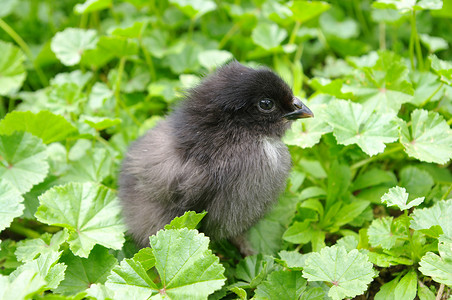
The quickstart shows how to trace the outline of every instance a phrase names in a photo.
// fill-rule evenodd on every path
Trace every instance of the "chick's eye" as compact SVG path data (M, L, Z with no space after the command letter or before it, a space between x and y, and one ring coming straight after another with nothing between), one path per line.
M263 99L259 101L258 106L260 109L261 110L267 112L271 111L274 107L274 103L273 100L269 99Z

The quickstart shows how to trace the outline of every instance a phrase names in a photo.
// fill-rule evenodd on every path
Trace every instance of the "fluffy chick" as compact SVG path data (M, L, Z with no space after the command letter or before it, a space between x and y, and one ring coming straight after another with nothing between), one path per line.
M174 218L189 210L200 212L205 209L208 213L203 221L202 231L215 240L238 238L262 217L284 189L291 165L290 154L281 139L293 119L313 116L312 112L294 95L288 85L278 76L267 68L253 69L232 61L207 77L196 87L189 91L180 106L164 120L132 144L124 159L120 175L119 192L125 218L129 231L140 246L149 246L149 236L161 229Z

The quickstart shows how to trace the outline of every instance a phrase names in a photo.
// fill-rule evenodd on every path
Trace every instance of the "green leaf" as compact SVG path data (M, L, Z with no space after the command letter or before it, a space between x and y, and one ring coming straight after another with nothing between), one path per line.
M198 56L199 63L204 67L209 70L212 70L220 66L233 59L233 54L228 51L224 50L206 50L199 53Z
M26 72L23 63L25 59L25 55L23 53L20 49L12 44L4 42L0 40L0 53L3 53L0 57L0 96L9 94L14 93L18 91L22 85L26 77Z
M144 248L134 255L133 259L138 262L140 262L143 268L147 271L154 267L155 265L155 257L153 252L151 248Z
M122 120L117 118L114 119L106 117L100 117L94 116L84 115L80 117L80 121L82 121L87 124L91 127L99 131L104 130L107 128L121 124Z
M39 275L37 271L29 270L25 270L19 274L14 278L0 275L0 300L23 299L29 299L38 292L44 287L46 283L44 279Z
M381 200L383 204L384 203L389 207L393 206L397 206L400 210L406 210L411 208L420 204L424 201L425 197L422 197L414 199L409 202L408 201L408 194L404 188L397 186L396 187L390 188L388 192L382 196Z
M373 270L372 265L368 260L366 255L361 253L355 249L349 252L342 247L333 246L322 248L319 254L317 252L310 254L305 263L305 267L303 271L303 276L309 281L324 281L332 285L327 295L334 299L342 299L346 297L353 297L362 293L367 289L367 285L371 282L377 273Z
M136 21L131 23L127 21L123 24L122 24L118 27L114 27L109 30L111 34L116 36L128 38L140 38L145 27L147 23L147 21Z
M86 30L77 28L67 28L63 31L58 33L52 38L51 45L51 49L62 63L67 66L72 66L77 64L80 62L83 52L89 49L95 49L98 41L97 34L96 30L90 29Z
M352 185L353 192L355 191L374 186L378 186L378 185L387 183L388 185L393 186L397 184L397 180L394 173L376 168L373 168L367 171L366 171L358 176L354 181Z
M327 116L326 120L333 129L333 133L336 138L338 143L345 145L356 144L366 153L371 156L383 152L385 148L385 143L394 142L397 138L397 126L394 115L390 114L384 114L372 112L372 110L365 108L360 104L342 100L337 100L330 103L325 112Z
M239 279L244 281L248 283L251 288L255 288L257 286L266 278L268 274L272 272L274 268L274 261L272 257L268 256L263 256L261 253L256 255L248 256L239 262L236 267L235 276Z
M5 116L5 118L0 121L0 134L9 135L16 131L26 131L42 139L45 144L49 144L55 142L64 140L69 137L73 136L78 130L62 116L54 114L48 111L41 111L37 113L33 113L29 111L24 112L20 111L13 111Z
M448 162L452 157L452 131L443 117L436 112L416 109L411 115L411 126L409 127L403 122L400 128L400 141L403 145L407 154L422 161L444 164Z
M171 69L173 73L178 74L197 71L199 67L198 55L202 48L197 44L184 44L179 50L174 53L169 54L167 57L167 62L166 62ZM164 79L161 81L168 81L170 80Z
M84 3L80 4L76 4L74 8L74 12L77 14L84 14L102 10L107 8L111 6L112 1L110 0L86 0Z
M426 10L430 9L433 10L437 10L442 8L442 0L406 0L402 1L398 0L378 0L372 4L375 8L384 9L396 9L405 12L411 10Z
M114 159L112 155L104 148L95 148L93 149L89 149L83 156L79 158L75 161L71 163L67 173L61 179L67 181L84 182L95 182L100 183L108 176L112 173L112 166Z
M284 143L291 145L297 146L301 148L310 148L320 142L321 136L332 131L332 128L325 122L325 118L322 113L327 105L321 105L317 104L311 105L309 104L310 109L314 112L315 118L302 120L295 122L291 125L291 129L287 131L283 139Z
M284 232L285 228L279 222L265 218L264 218L251 228L248 233L248 238L250 242L253 249L260 253L267 254L271 255L277 252L281 247L282 236Z
M354 19L348 18L342 21L338 21L330 12L320 15L319 22L321 26L322 31L328 35L332 35L344 39L349 39L356 38L359 34L359 30L358 23Z
M217 7L216 3L214 1L210 0L170 0L170 3L175 4L183 13L189 17L189 18L194 19L198 18L207 13L216 9Z
M35 137L29 133L23 132L17 132L10 135L0 135L0 178L6 180L22 194L28 192L34 185L43 181L47 175L49 166L46 160L47 156L46 147L39 138Z
M441 100L445 90L445 88L441 88L443 83L439 81L437 76L430 72L411 72L409 76L415 90L414 91L413 99L409 102L417 106L422 106L428 103L435 102Z
M150 242L155 263L155 267L160 277L159 287L151 280L143 266L148 264L150 256L147 250L133 259L124 259L119 266L113 269L107 281L106 286L115 291L115 296L123 300L126 296L132 299L146 299L157 292L161 296L171 299L204 299L213 292L221 288L225 280L223 275L224 269L220 263L218 257L214 256L208 248L209 239L195 230L183 229L160 230L156 235L150 237Z
M410 227L416 230L424 230L429 229L433 226L440 226L445 236L452 239L452 218L449 216L452 216L452 199L449 200L437 202L435 205L429 208L419 209L414 210L411 215L412 219Z
M410 270L406 275L401 278L394 290L394 299L402 299L411 300L415 298L416 297L417 285L417 278L416 271L412 270Z
M450 85L452 85L452 62L439 59L436 55L430 55L429 58L431 62L431 67L439 76L441 80L442 81Z
M280 259L277 259L278 262L283 264L285 266L284 267L295 270L300 270L303 268L304 264L305 261L308 256L295 251L288 251L284 250L278 253Z
M380 246L384 249L391 249L396 243L399 238L403 238L404 236L392 231L393 217L386 217L378 219L374 219L369 227L367 232L370 244L374 247Z
M13 12L13 11L19 2L18 0L3 0L1 4L0 5L0 18L6 17L7 16Z
M50 225L54 225L68 228L69 232L69 238L68 242L73 253L82 257L87 257L95 244L103 245L108 248L120 249L124 242L124 233L125 229L120 216L120 211L119 202L115 194L110 190L102 186L91 183L70 183L65 185L52 188L39 197L40 205L35 215L39 221Z
M326 11L332 6L326 2L320 1L293 1L290 8L293 13L293 19L299 22L304 23L312 19L317 17L325 11Z
M206 297L223 286L225 281L223 266L219 263L219 259L208 249L209 239L195 230L185 229L159 231L156 235L150 237L150 242L156 261L156 268L159 274L164 289L161 293L171 298L201 298Z
M171 222L170 224L165 225L164 229L180 229L182 228L195 229L207 213L208 212L197 213L193 211L187 211L182 216L174 218Z
M24 199L20 193L9 182L3 179L0 179L0 232L6 228L10 225L14 218L21 216L23 211L25 207L22 203Z
M402 169L400 173L400 185L404 186L407 190L410 195L409 199L426 195L430 192L434 184L434 181L431 175L426 171L416 166L409 166Z
M399 276L389 282L385 283L376 294L375 296L375 300L399 300L394 297L395 289L400 281L400 276Z
M424 275L432 277L436 282L442 283L452 287L452 241L450 237L441 236L439 239L438 249L440 256L437 255L429 251L421 260L419 269Z
M53 252L49 252L43 253L37 258L33 260L28 261L24 264L18 267L10 276L13 280L26 270L31 270L38 273L46 282L46 289L53 289L57 288L61 281L64 279L65 275L66 265L62 263L57 263L60 257L62 252Z
M257 286L255 293L255 299L300 299L300 296L305 292L307 288L307 284L306 280L302 278L300 271L281 270L272 272L268 277L266 281Z
M114 291L116 297L120 299L148 299L153 294L158 293L159 290L155 283L151 280L140 262L133 259L124 259L121 263L112 270L110 275L109 275L105 285L110 289Z
M314 230L313 230L310 219L302 222L295 221L284 233L282 238L286 241L287 241L294 244L305 244L309 242L310 242Z
M370 65L361 67L361 72L356 73L355 80L349 85L343 87L341 92L352 92L368 111L373 110L384 113L397 113L403 103L412 101L414 91L408 77L409 71L401 56L391 52L381 52L378 52L378 58L374 65Z
M18 260L24 262L29 261L35 259L38 254L42 255L50 253L58 252L62 243L64 243L68 238L68 233L66 229L65 229L53 234L45 233L39 238L34 239L22 240L17 244L17 248L15 254Z
M253 30L251 36L254 43L258 45L267 50L270 50L280 46L283 41L287 36L287 32L285 29L281 28L276 24L263 23L259 23Z
M92 250L87 258L82 258L78 256L74 256L69 250L62 257L60 261L66 264L68 268L64 279L55 291L67 295L75 294L89 288L92 284L101 283L105 283L110 272L118 263L116 259L113 255L109 254L108 249L96 245Z
M423 45L427 47L430 51L432 53L442 50L448 49L449 48L448 44L446 40L440 37L431 36L427 34L420 34L419 36L421 41Z

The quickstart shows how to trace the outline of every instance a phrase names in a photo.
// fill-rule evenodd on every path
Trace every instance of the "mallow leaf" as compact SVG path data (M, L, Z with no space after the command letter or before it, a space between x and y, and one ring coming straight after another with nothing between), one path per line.
M69 237L68 241L70 248L74 254L83 257L87 257L95 244L103 245L108 248L116 249L120 249L124 242L124 235L125 227L121 219L119 202L114 192L103 186L92 183L69 183L62 186L57 186L48 190L43 194L39 198L40 205L35 215L39 221L51 225L66 227L69 231Z
M422 161L443 164L447 163L452 157L452 131L443 117L436 112L417 109L411 113L411 124L410 128L406 123L402 122L400 128L400 141L403 145L407 154Z
M68 171L62 179L66 181L87 182L102 182L106 177L112 173L112 166L114 159L110 153L104 148L94 148L88 150L85 155L72 162L69 167Z
M251 288L254 288L264 280L267 276L274 268L274 259L270 256L265 256L261 254L256 254L258 255L247 256L237 264L236 269L236 277L241 280L247 282Z
M452 85L452 63L449 61L445 61L440 59L435 55L430 55L429 58L431 62L431 68L435 71L442 81L450 85Z
M25 56L21 50L17 47L10 43L0 41L0 54L1 52L0 61L0 96L9 94L17 91L22 85L26 77L26 72L23 63L25 59Z
M304 23L312 19L317 17L329 9L332 6L326 2L322 1L293 1L290 8L293 13L293 19L302 23Z
M11 135L0 135L0 178L6 180L22 194L28 192L34 185L43 181L47 175L49 166L46 160L47 156L46 147L40 139L26 132L16 132Z
M200 223L203 218L207 213L206 211L205 211L201 213L197 213L193 211L187 211L182 216L174 218L170 223L170 224L165 225L164 229L182 229L180 228L196 229L197 225Z
M309 281L323 281L328 283L331 287L327 295L334 299L342 299L348 297L354 297L362 293L367 289L367 285L372 281L374 276L377 274L374 270L366 255L361 253L355 249L349 252L343 247L332 246L334 247L326 247L317 252L311 253L306 260L303 272L303 276Z
M304 299L299 297L306 291L307 287L307 283L305 279L300 275L302 275L300 271L281 270L279 271L275 271L268 275L267 280L258 285L255 294L255 298L259 300L260 299Z
M326 111L326 121L333 129L333 133L339 144L345 145L356 144L366 153L371 156L383 152L385 148L385 143L394 142L397 138L397 122L396 124L394 114L373 112L372 110L366 109L360 104L342 100L337 100L330 103Z
M215 2L216 1L209 0L205 0L201 1L197 0L170 0L171 3L176 5L182 12L190 18L193 19L199 18L201 16L211 11L215 10L217 6Z
M231 60L233 58L233 54L228 51L224 50L218 50L215 49L211 50L205 50L201 52L198 55L199 64L209 70L212 70L219 66L220 66Z
M25 270L13 278L9 276L0 275L0 300L21 299L28 299L32 296L40 291L46 284L45 280L41 277L37 271L27 269L29 270Z
M60 261L67 265L68 267L66 274L63 280L55 291L66 295L75 294L79 292L84 291L89 288L92 284L105 283L110 272L118 263L116 259L113 255L109 254L108 249L100 246L95 246L87 258L83 258L73 255L69 250L62 256Z
M425 197L422 197L414 199L409 202L408 201L408 194L404 188L397 186L396 187L390 188L388 192L384 194L381 198L382 203L385 203L388 207L392 206L396 206L401 210L405 210L409 209L414 206L416 206L420 204L424 201Z
M287 31L284 29L279 27L277 24L260 23L253 29L251 37L254 43L258 45L267 50L270 50L278 47L287 36Z
M23 271L27 270L31 270L36 272L46 281L46 285L45 285L47 289L54 289L58 286L65 276L66 265L62 263L57 263L62 253L63 252L48 252L41 254L37 259L31 260L20 266L12 273L10 275L11 279L14 279L20 275Z
M310 109L314 112L315 118L306 119L297 121L293 123L291 127L286 133L283 140L287 145L292 145L297 146L301 148L309 148L320 142L321 135L331 132L332 130L331 126L326 123L324 118L323 112L327 105L321 104L315 104L313 105L309 105Z
M26 262L35 259L39 255L45 255L43 254L58 252L61 245L63 243L68 239L68 233L66 229L64 229L54 234L46 233L39 238L23 240L17 243L17 247L15 253L14 253L19 261Z
M14 218L21 216L24 209L24 205L22 203L24 199L23 198L19 191L17 191L7 180L0 179L0 232L6 228L10 225Z
M102 10L107 8L111 6L112 0L86 0L84 3L76 4L74 8L74 12L78 14L84 14L88 13Z
M440 226L445 236L452 239L452 199L448 199L450 200L436 202L436 204L429 208L419 209L414 210L411 215L412 219L410 225L411 228L415 230L425 230L429 229L433 226Z
M42 111L35 113L28 111L13 111L5 116L5 118L0 121L0 134L10 135L15 131L26 131L42 139L45 144L49 144L55 142L64 140L69 137L74 135L77 131L77 128L73 126L70 122L66 120L63 116L54 114L48 111Z
M392 227L393 221L393 217L386 217L382 218L373 220L367 231L369 242L374 248L380 246L384 249L391 249L395 244L397 240L403 236L393 232Z
M224 272L224 268L219 262L219 258L213 254L209 248L209 239L202 234L199 234L197 230L185 229L160 231L155 235L150 237L150 244L156 260L155 266L160 276L162 287L160 293L167 296L171 299L194 298L202 298L206 297L223 286L225 281Z
M363 66L353 82L349 85L343 87L341 92L353 92L358 101L362 103L365 108L370 111L375 110L384 113L397 113L403 103L410 102L413 98L414 91L408 77L409 71L405 63L401 57L392 52L386 51L379 51L378 58L373 66Z
M113 269L105 285L115 291L115 296L122 299L126 297L135 297L132 299L146 299L155 294L159 297L170 299L205 299L209 295L223 286L225 280L223 266L219 263L219 259L208 249L209 239L195 230L183 229L160 230L156 235L150 237L150 242L155 261L155 267L160 278L158 286L147 274L140 259L149 260L150 255L142 255L129 259L124 259L119 266Z
M72 66L77 64L80 62L82 55L85 50L92 49L96 48L96 46L98 39L96 30L90 29L86 30L77 28L67 28L63 31L58 33L52 38L51 43L51 49L55 54L58 59L66 66Z
M113 268L105 284L110 290L114 291L116 297L120 299L149 299L150 296L159 292L159 289L146 272L147 271L139 260L131 259L125 259L121 261L120 265Z
M419 270L425 275L431 277L437 282L452 286L452 239L442 235L439 239L438 249L440 256L430 252L423 256L419 264L420 264Z

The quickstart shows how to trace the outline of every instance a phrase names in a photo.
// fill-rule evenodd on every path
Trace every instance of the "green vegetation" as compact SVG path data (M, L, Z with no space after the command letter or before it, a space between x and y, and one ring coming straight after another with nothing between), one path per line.
M452 0L422 0L334 1L222 0L45 0L1 0L0 13L0 299L238 299L369 299L449 299L452 285L452 178L450 163L452 156ZM315 113L315 118L297 121L285 137L293 158L293 168L286 191L270 213L249 231L249 240L258 253L243 259L229 242L213 244L195 229L204 215L189 212L150 238L151 248L138 250L126 234L117 197L118 168L129 143L156 124L180 99L184 90L196 84L200 77L233 58L252 66L268 65L280 74Z

